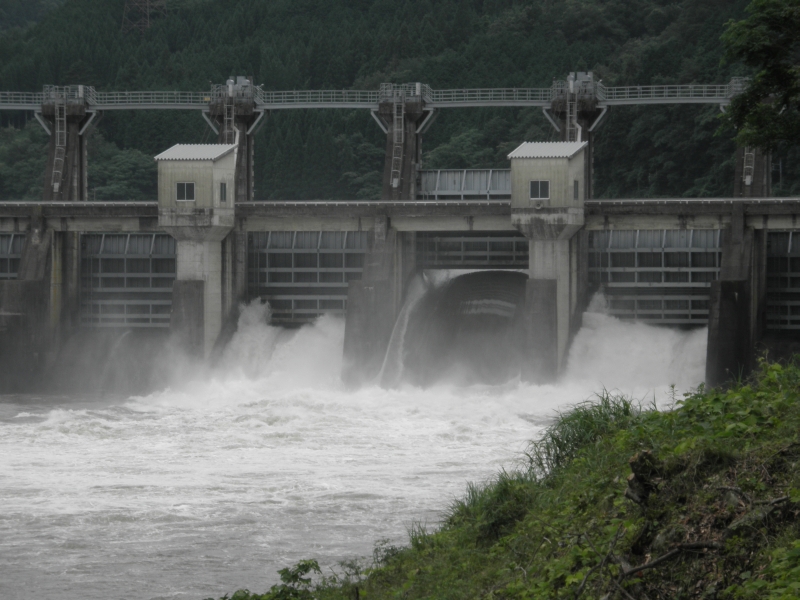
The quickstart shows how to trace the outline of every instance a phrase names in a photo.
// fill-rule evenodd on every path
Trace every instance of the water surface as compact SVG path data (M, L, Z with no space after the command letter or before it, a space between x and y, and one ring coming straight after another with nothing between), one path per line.
M217 597L241 587L263 592L278 579L275 571L304 558L317 558L326 569L345 558L369 555L377 539L402 544L413 520L434 525L451 500L462 493L467 482L485 479L502 467L512 467L526 445L554 415L554 411L587 398L603 387L620 389L638 397L667 402L671 383L685 390L703 380L706 331L682 332L624 323L598 313L588 314L572 348L566 374L558 385L532 386L515 381L495 386L444 384L424 390L406 386L392 390L370 387L354 392L344 390L339 381L344 322L329 317L295 332L266 327L259 307L244 312L239 330L218 368L210 370L175 362L175 385L146 397L96 396L0 396L0 598L85 600Z

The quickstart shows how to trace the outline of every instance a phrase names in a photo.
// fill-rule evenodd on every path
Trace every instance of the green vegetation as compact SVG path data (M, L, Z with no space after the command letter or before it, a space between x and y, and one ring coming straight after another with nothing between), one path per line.
M737 128L737 141L743 145L753 145L772 150L779 148L781 143L794 145L800 136L800 3L796 0L756 0L748 7L749 17L741 21L728 23L723 38L730 60L739 60L757 70L746 92L732 101L728 115L728 122Z
M124 0L67 0L30 29L16 29L0 37L0 90L36 90L47 84L87 84L102 90L172 89L203 90L233 74L250 75L266 89L376 89L381 82L423 81L436 88L545 86L573 70L593 70L607 85L725 82L733 75L749 75L752 68L719 59L725 54L720 37L727 21L744 17L747 0L437 0L172 0L167 17L158 18L145 34L120 34ZM717 196L730 194L733 180L733 132L717 135L719 108L682 105L613 109L597 135L596 186L599 196ZM275 111L256 139L256 197L261 198L375 198L378 193L386 140L365 111ZM507 167L506 153L523 140L551 140L554 134L538 109L466 109L443 111L424 141L423 167ZM214 138L199 114L167 111L106 114L99 126L103 136L124 151L133 149L151 157L174 143L210 141ZM779 151L774 158L782 164L780 195L800 191L796 150ZM1 190L2 198L41 184L28 178ZM3 114L0 123L22 129L25 117ZM90 176L90 188L110 192L107 183ZM127 193L127 185L114 193Z
M65 0L5 0L0 7L0 36L7 30L17 28L24 28L33 24L38 21L49 11L60 5Z
M751 380L724 390L698 390L677 403L674 410L659 412L622 397L603 393L596 402L582 404L562 416L528 450L523 468L499 474L490 483L469 486L466 495L451 506L439 531L428 532L419 525L412 529L408 548L379 546L370 565L348 565L341 574L319 580L313 588L292 570L281 571L283 584L262 595L239 591L236 600L271 600L306 597L292 594L308 593L319 599L454 599L630 598L667 599L698 598L787 600L800 594L800 371L799 365L764 364ZM312 563L298 565L306 576Z
M94 130L89 137L89 173L90 187L89 194L91 200L145 200L154 198L156 194L156 164L152 157L132 148L120 150L115 143L105 140L100 132ZM41 200L48 141L45 132L34 122L20 130L10 127L0 128L0 198L26 200Z

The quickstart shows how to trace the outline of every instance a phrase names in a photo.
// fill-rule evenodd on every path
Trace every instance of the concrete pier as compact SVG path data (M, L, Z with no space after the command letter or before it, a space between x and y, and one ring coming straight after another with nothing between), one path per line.
M173 286L173 318L170 327L188 352L205 358L209 357L219 336L231 305L232 285L233 279L229 274L230 268L223 256L223 241L234 228L233 195L238 145L177 145L156 157L159 164L159 227L174 237L177 242L176 280Z
M706 381L710 385L718 385L745 376L754 368L756 359L756 346L764 331L764 322L766 259L766 236L763 230L758 231L746 226L743 204L734 206L729 227L723 231L723 240L720 278L711 283Z
M532 296L525 304L530 312L528 323L532 365L528 378L541 382L553 380L563 369L570 340L579 325L584 302L581 267L584 263L580 258L580 236L576 235L584 226L584 203L586 191L585 142L525 143L509 155L512 162L512 188L511 221L529 240L529 284L527 290Z
M366 255L361 280L351 281L348 289L342 377L346 384L355 386L374 380L379 375L397 317L402 307L407 284L416 271L413 234L401 233L389 227L387 218L378 218L371 233L370 248Z

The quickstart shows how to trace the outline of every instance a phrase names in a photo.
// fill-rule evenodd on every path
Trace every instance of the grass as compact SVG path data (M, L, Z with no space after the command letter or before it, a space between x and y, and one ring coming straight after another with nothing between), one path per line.
M441 527L434 532L415 525L410 531L409 547L378 546L370 565L350 565L339 574L294 586L318 599L509 599L580 598L669 600L696 598L743 600L800 598L800 366L763 363L755 376L726 390L699 390L679 401L673 411L646 410L630 399L604 392L593 402L581 404L561 416L526 452L527 463L518 470L501 472L488 483L469 485L464 496L452 504ZM254 599L306 598L291 595L294 584L285 583Z

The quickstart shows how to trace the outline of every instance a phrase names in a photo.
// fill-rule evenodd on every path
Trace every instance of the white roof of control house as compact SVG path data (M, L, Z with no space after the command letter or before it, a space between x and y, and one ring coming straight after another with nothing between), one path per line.
M509 159L520 158L570 158L586 146L588 142L524 142L507 156Z
M235 144L177 144L170 148L155 157L156 161L162 160L189 161L193 160L214 161L219 159L231 152L237 147Z

